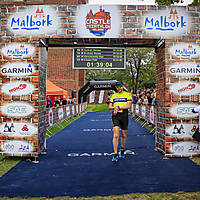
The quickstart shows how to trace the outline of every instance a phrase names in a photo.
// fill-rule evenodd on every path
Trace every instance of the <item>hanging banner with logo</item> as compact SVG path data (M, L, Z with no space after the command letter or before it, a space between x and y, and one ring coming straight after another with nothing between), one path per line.
M194 75L199 76L200 74L200 64L191 62L180 62L182 63L177 63L170 66L169 68L169 72L173 75L177 76L181 76L185 77L196 76Z
M2 123L0 126L0 134L5 136L20 137L32 136L37 134L37 130L38 131L36 126L30 123L11 122L5 122L7 123Z
M196 130L198 126L198 124L191 124L179 123L177 124L173 124L167 127L166 128L166 135L169 136L179 138L183 138L190 137L190 139Z
M177 44L171 47L170 48L170 54L179 58L184 58L188 59L195 58L200 56L200 46L199 46L195 44L189 43L177 43Z
M1 74L4 76L17 77L21 77L28 76L34 73L35 71L34 65L32 63L20 62L17 62L13 63L8 63L2 66L1 69Z
M32 57L35 51L35 47L29 44L25 43L9 43L9 44L2 48L1 52L3 56L10 58L16 58L14 59L18 58L22 59L23 58Z
M106 91L102 90L101 89L99 96L99 98L98 103L101 104L103 103L104 93Z
M33 153L34 148L33 147L31 143L26 141L17 140L13 140L11 141L1 141L0 148L0 149L3 153L14 154L20 155L21 154L28 154Z
M193 118L198 116L198 114L197 113L193 113L192 111L195 107L199 106L198 105L190 103L184 103L182 104L176 105L170 108L170 113L175 116L179 118Z
M23 95L27 95L32 93L34 90L34 86L30 83L22 81L15 81L11 82L3 84L1 89L2 93L4 93L8 95L12 95L15 96L19 95L19 96Z
M196 95L200 93L200 84L196 82L188 81L184 81L176 83L175 83L170 86L170 92L174 93L176 95L185 96Z
M1 106L1 112L6 115L12 117L23 117L28 116L34 113L34 107L30 104L23 102L15 102L11 103L8 103Z
M56 32L60 27L60 19L56 12L56 9L52 6L40 5L36 5L38 6L30 6L24 7L23 11L21 12L17 12L12 15L9 17L7 26L8 26L10 30L14 35L18 35L27 37L32 36L39 36L44 35L44 36L56 34Z
M159 10L154 12L146 13L143 17L143 27L146 31L148 34L159 37L177 37L182 35L187 34L188 30L190 30L191 24L191 18L187 12L186 13L186 8L170 7L166 10Z
M179 156L190 156L196 154L200 154L200 144L198 142L186 141L185 142L181 142L173 143L170 144L169 152L174 155Z
M118 6L112 5L82 5L77 8L76 26L78 33L79 37L92 38L119 38L120 36L120 25L121 19L120 10Z

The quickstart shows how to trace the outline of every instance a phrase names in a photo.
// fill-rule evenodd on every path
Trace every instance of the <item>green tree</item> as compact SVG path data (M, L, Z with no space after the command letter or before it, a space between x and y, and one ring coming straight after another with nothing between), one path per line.
M168 5L166 6L173 5L174 3L178 3L184 1L182 0L156 0L155 2L159 5Z
M139 80L146 81L155 82L155 75L155 53L154 49L150 48L131 48L127 50L127 60L126 75L125 77L129 79L129 82L128 83L130 87L133 91L135 94L139 86L140 83ZM149 74L149 76L147 72L150 71L149 69L153 70L154 72Z
M200 6L200 0L193 0L193 3L188 6Z

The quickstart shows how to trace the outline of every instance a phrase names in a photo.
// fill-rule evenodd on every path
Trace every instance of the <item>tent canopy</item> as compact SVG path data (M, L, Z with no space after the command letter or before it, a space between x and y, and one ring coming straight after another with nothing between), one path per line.
M49 80L47 80L46 85L47 85L47 89L46 93L47 97L49 95L63 95L67 97L68 96L68 92L65 90L57 86Z

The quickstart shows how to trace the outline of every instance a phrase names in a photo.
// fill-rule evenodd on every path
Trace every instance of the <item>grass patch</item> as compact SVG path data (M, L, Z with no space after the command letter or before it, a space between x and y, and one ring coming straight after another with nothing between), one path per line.
M108 105L106 104L88 104L88 106L87 111L90 112L104 111L108 111L109 109L108 110Z

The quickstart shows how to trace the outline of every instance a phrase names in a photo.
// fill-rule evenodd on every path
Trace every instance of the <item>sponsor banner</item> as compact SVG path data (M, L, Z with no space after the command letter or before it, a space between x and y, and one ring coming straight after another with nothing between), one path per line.
M196 154L200 154L200 143L196 142L188 141L184 141L186 142L171 143L170 146L170 153L174 154L172 155L183 156L188 156Z
M12 141L1 141L1 146L0 146L3 153L16 154L27 154L32 153L34 148L33 147L29 142L25 141L22 141L14 140Z
M139 114L139 105L137 103L135 106L135 110L136 114Z
M15 77L19 77L28 76L34 73L35 71L34 65L30 63L20 62L16 62L14 63L10 63L6 64L3 66L2 66L1 70L1 74L5 76Z
M22 59L23 58L31 57L33 56L35 51L35 47L29 44L23 43L11 43L7 45L8 46L3 47L1 51L2 55L3 55L10 58L16 58L14 59L18 58Z
M195 58L199 56L200 54L200 46L190 43L179 43L174 46L170 47L170 51L171 55L181 58Z
M72 112L72 116L76 115L75 114L75 110L74 106L71 106Z
M79 111L79 107L77 103L76 108L76 112L78 115Z
M8 103L1 106L1 112L8 116L13 117L24 117L30 115L34 113L34 107L31 105L27 103L23 102L15 102L13 103Z
M146 108L147 107L143 106L142 105L141 112L142 117L144 117L145 119L146 115Z
M177 63L173 65L172 64L169 68L169 72L173 75L180 76L188 77L186 76L193 76L198 75L199 77L200 73L200 65L196 63L190 62L184 62L182 63Z
M1 88L2 93L4 93L8 95L14 95L12 96L20 95L18 96L22 95L26 95L31 94L34 90L34 86L30 83L22 81L14 81L12 82L6 83L2 85L2 90Z
M179 138L192 137L192 136L196 130L198 126L198 124L185 124L180 123L178 124L174 124L166 128L166 135L169 136L175 137Z
M104 93L106 91L102 90L100 92L99 99L98 103L101 104L103 103Z
M147 13L143 16L143 27L146 31L149 34L154 36L163 37L176 37L184 35L190 30L191 23L189 14L187 13L185 8L171 7L170 7L166 10L164 10Z
M95 153L91 152L87 152L83 153L71 153L67 154L67 157L87 157L102 156L111 156L115 153L100 152L93 152ZM135 153L133 151L129 150L125 150L124 154L127 155L134 155Z
M21 137L31 136L36 135L38 130L36 126L30 123L11 122L8 122L0 124L0 134L4 135L4 136Z
M63 108L58 108L58 116L59 120L63 119L64 115L64 113Z
M60 20L53 6L39 5L36 6L33 6L25 7L24 11L15 13L9 17L7 26L8 26L10 30L14 35L27 36L33 36L46 35L44 36L56 34L56 32L60 27Z
M154 123L154 107L152 105L150 108L150 115L149 113L150 121L153 125Z
M94 103L95 101L95 90L93 90L90 94L89 99L89 103Z
M82 5L77 8L76 26L78 31L79 37L92 38L119 38L120 36L120 25L121 19L120 10L118 6L114 5L101 5L103 6L97 5Z
M66 114L69 118L70 114L70 107L68 107L70 106L66 107Z
M181 118L193 118L198 116L198 114L197 113L193 113L192 111L195 107L199 106L198 105L190 103L184 103L182 104L181 104L174 106L169 109L170 113L175 116Z
M175 94L176 95L185 96L196 95L200 93L200 84L195 82L187 81L183 81L181 82L175 83L170 86L170 92Z
M53 124L53 110L51 108L49 111L49 126L52 126Z

